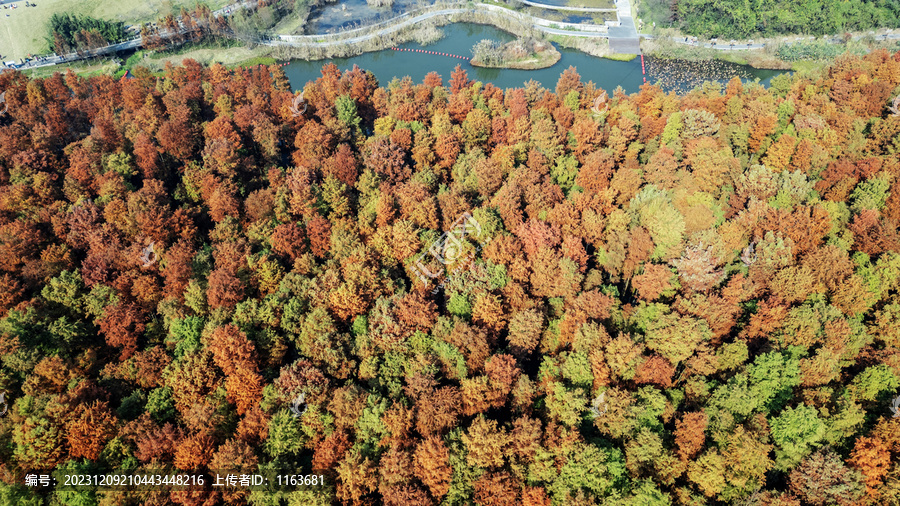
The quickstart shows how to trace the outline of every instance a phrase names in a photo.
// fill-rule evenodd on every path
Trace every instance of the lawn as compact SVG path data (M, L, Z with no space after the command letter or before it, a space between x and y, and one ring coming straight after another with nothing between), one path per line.
M25 0L4 0L3 4L8 6L14 2L19 8L0 9L0 55L3 61L23 58L30 54L43 54L51 51L46 40L49 18L55 13L69 13L91 16L105 20L122 21L127 25L153 21L169 13L177 13L182 6L191 7L197 3L193 0L37 0L34 7L25 7ZM214 10L228 4L230 0L210 0L205 2Z

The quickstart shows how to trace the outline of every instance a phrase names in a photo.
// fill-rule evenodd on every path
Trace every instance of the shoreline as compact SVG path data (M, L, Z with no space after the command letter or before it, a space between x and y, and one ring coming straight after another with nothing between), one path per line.
M494 27L520 37L539 34L540 38L592 56L624 61L627 56L614 53L609 46L610 38L591 36L573 31L564 34L551 32L513 17L506 17L493 9L447 9L429 14L427 21L417 23L411 27L404 26L410 19L352 40L328 40L331 36L321 35L321 39L309 42L289 41L282 38L258 41L258 44L245 44L245 48L258 57L271 57L280 60L299 60L314 61L335 58L346 58L382 50L407 42L418 40L423 30L459 23L475 23ZM777 52L780 48L797 42L804 44L803 37L790 36L762 41L754 45L753 41L729 44L720 41L717 48L705 40L682 43L683 35L664 30L658 37L640 33L640 53L662 59L696 61L719 60L763 70L800 71L821 67L834 60L834 57L809 59L796 58L790 62L778 57ZM817 44L834 47L841 43L844 51L862 53L883 47L891 51L897 50L899 34L857 35L840 41L825 38ZM487 68L533 70L552 67L562 58L557 49L557 57L551 61L540 61L533 65L522 64L486 65L476 61L472 65ZM66 70L73 61L51 66ZM173 49L173 57L182 51ZM742 45L747 45L748 49L738 49ZM597 43L602 38L606 41Z
M678 59L692 61L718 60L752 67L759 70L801 71L822 67L832 62L840 54L850 53L862 55L882 48L894 53L900 49L900 34L888 29L882 29L879 34L854 34L848 37L824 36L819 38L799 35L788 35L760 40L728 41L702 40L664 29L659 37L643 35L641 41L641 47L644 54L662 59ZM805 49L814 54L799 55Z

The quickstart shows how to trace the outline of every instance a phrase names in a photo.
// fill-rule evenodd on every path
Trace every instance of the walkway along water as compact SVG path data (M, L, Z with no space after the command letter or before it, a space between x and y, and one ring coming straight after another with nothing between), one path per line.
M31 69L57 65L96 57L139 48L143 46L143 41L141 36L132 39L98 48L69 53L64 55L56 55L33 60L17 67L20 69ZM215 17L226 16L232 14L236 9L251 8L257 5L257 1L243 0L226 6L211 13ZM190 29L182 28L180 34L187 33Z
M413 13L407 13L380 24L389 26L373 32L370 26L332 35L279 35L277 39L259 39L258 43L269 46L300 46L325 47L343 44L351 44L361 42L398 31L406 27L437 16L446 16L476 11L467 4L460 2L459 7L442 9L408 17ZM560 34L578 37L608 37L608 26L602 25L564 23L547 20L494 5L476 4L479 11L508 16L517 17L537 29L553 34ZM71 62L115 53L120 51L140 48L144 44L139 36L130 40L87 51L52 57L24 64L19 68L37 68ZM255 2L243 1L213 12L217 16L229 15L234 9L255 5ZM368 32L355 37L346 38L350 33ZM572 28L567 30L553 27ZM189 30L183 29L182 34Z
M570 66L575 66L584 83L591 81L611 94L621 84L625 93L637 93L645 78L649 84L661 79L664 91L685 92L705 81L713 80L725 83L736 75L746 83L758 78L764 86L772 77L785 72L761 70L726 62L715 61L706 66L692 66L675 79L672 71L659 65L645 55L645 76L642 71L639 58L628 61L619 61L593 56L575 49L560 47L561 59L555 65L543 69L529 70L476 67L465 60L448 57L437 57L432 53L470 56L473 45L484 39L498 40L501 44L516 39L513 35L492 26L463 22L457 22L442 28L444 38L423 47L414 41L401 44L391 44L388 48L345 58L336 57L319 60L292 60L285 70L293 88L297 90L303 89L307 83L320 77L323 64L333 64L340 70L351 69L354 65L371 72L382 86L388 86L393 79L408 76L416 83L421 82L429 72L434 71L447 80L457 64L467 72L470 79L492 84L502 89L524 86L530 80L535 80L548 89L554 89L562 72ZM420 49L423 51L394 51L391 47L402 49ZM672 61L670 65L681 66L678 62Z
M258 44L271 46L325 47L358 43L398 31L407 26L438 16L450 16L455 14L481 12L517 18L546 33L578 37L607 37L612 53L641 55L639 40L642 35L637 33L631 13L630 0L615 0L619 26L563 23L543 19L495 5L475 3L473 8L470 3L445 4L441 7L456 5L460 7L442 8L414 16L409 12L378 25L356 29L333 35L279 35L277 39L257 39ZM92 50L28 62L18 68L35 68L56 65L142 47L143 40L140 37ZM253 7L257 2L248 0L229 5L214 12L215 16L227 16L237 8ZM730 49L758 49L765 45L730 46ZM900 38L900 34L884 34L884 38ZM729 49L725 44L715 47L719 49ZM383 29L372 30L379 25L385 25ZM355 37L346 37L353 33L362 33ZM181 33L188 32L182 28ZM706 47L712 46L707 42ZM837 42L833 39L828 42Z

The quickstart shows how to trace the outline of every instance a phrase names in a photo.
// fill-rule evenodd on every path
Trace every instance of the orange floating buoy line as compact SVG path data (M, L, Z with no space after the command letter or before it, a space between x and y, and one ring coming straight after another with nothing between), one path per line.
M400 51L415 52L427 54L444 56L454 58L460 59L468 61L471 59L463 56L453 55L453 54L420 49L404 48L392 47L389 49L396 51Z
M645 74L646 76L644 60L644 56L642 53L640 54L641 60L642 72L643 82L646 83L646 79Z

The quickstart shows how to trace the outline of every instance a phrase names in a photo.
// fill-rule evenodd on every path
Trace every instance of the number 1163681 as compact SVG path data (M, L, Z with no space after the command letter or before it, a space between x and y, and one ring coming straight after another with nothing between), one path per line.
M324 485L324 476L320 475L277 475L276 479L279 486L311 486Z

